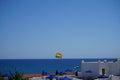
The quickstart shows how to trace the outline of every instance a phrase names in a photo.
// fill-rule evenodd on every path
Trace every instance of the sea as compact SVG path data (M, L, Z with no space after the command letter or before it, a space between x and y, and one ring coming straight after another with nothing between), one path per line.
M109 61L113 61L116 59L114 58L99 58L101 59L96 58L92 59L91 58L89 59L0 59L0 72L4 74L6 74L10 72L10 71L14 71L16 70L20 72L20 73L27 74L41 74L43 71L47 73L48 74L55 73L56 69L59 72L64 72L69 71L73 72L77 71L81 71L81 61L84 60L86 62L96 62L100 60L102 61L106 60Z

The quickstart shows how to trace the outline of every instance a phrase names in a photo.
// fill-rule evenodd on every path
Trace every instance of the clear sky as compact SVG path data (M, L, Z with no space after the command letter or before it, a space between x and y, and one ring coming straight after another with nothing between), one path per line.
M26 58L55 58L54 56L56 52L60 52L63 53L63 58L116 58L120 57L120 0L0 0L0 59L7 58Z

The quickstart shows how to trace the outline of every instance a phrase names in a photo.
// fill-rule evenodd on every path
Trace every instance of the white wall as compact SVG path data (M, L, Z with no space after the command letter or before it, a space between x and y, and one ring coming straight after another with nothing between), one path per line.
M102 74L102 68L106 69L105 70L106 75L112 75L110 74L115 75L120 75L120 62L101 62L99 65L99 73Z
M102 70L104 67L105 71L105 75L109 75L110 71L109 64L106 62L101 62L99 66L99 74L102 75Z
M80 74L84 77L94 76L93 77L100 75L101 73L102 75L102 68L106 69L105 70L105 74L108 75L112 75L110 74L116 75L120 75L120 61L116 62L109 62L105 61L107 62L82 62L81 69L82 74ZM93 73L86 73L86 71L88 71L89 70L93 71Z
M99 74L99 63L93 62L94 63L90 62L91 63L87 62L83 62L85 63L82 63L82 73L84 77L94 76L93 77L100 75ZM86 71L88 71L89 70L93 71L93 73L86 73Z
M111 66L111 74L116 75L120 75L120 62L114 62Z

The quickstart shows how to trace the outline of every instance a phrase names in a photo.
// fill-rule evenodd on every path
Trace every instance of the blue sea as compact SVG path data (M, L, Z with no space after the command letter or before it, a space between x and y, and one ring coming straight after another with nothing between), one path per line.
M43 71L47 72L48 73L53 73L57 70L60 72L65 72L66 70L70 70L74 72L75 71L81 71L81 61L83 60L89 62L95 61L93 62L95 62L99 60L103 61L105 60L109 61L113 61L116 59L112 58L106 58L104 59L0 59L0 72L5 73L9 73L9 71L14 71L15 69L15 68L19 71L25 74L39 74ZM80 66L76 68L75 68L76 66Z

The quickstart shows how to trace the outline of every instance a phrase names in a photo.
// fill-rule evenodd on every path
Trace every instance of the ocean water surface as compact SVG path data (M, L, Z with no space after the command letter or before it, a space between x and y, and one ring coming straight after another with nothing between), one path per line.
M25 74L39 74L43 72L41 71L44 71L48 73L53 73L57 70L60 72L64 72L68 70L71 70L72 72L77 71L81 71L81 61L83 60L89 62L94 62L92 61L97 62L98 60L105 61L103 60L112 61L116 60L113 58L106 58L108 59L104 58L106 59L0 59L0 72L5 73L9 73L9 71L14 71L15 69L15 68L19 71Z

